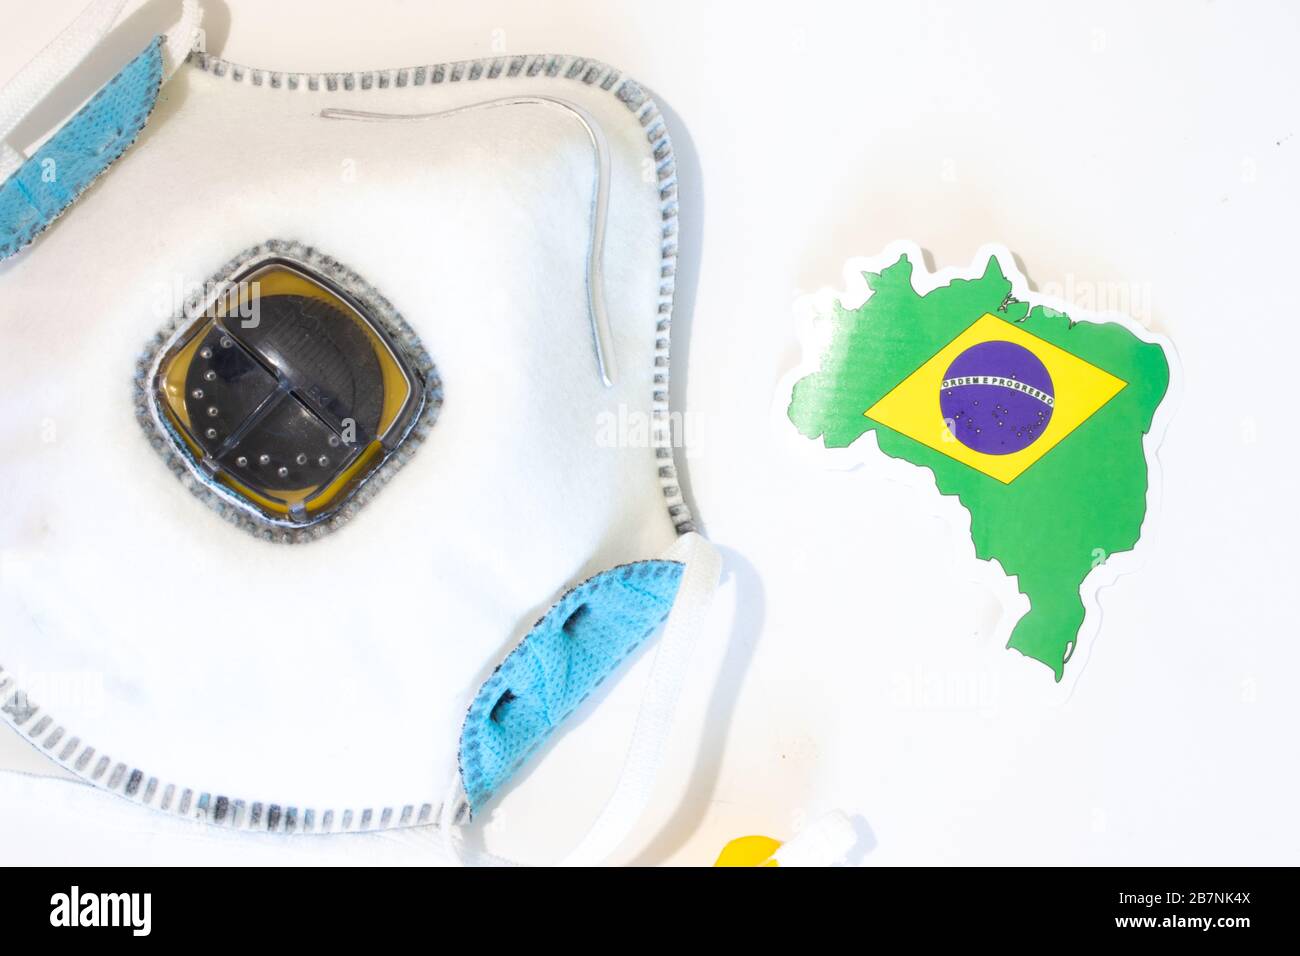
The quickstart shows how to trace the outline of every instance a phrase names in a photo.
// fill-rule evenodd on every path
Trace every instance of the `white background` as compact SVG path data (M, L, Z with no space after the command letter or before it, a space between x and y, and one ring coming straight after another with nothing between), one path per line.
M1300 208L1300 11L1281 3L916 4L912 3L491 2L453 3L207 0L208 50L240 63L283 70L364 70L508 53L577 53L613 63L649 87L672 119L682 185L680 295L674 327L674 399L688 413L687 487L704 527L729 561L715 631L687 691L661 802L668 825L640 860L709 863L726 840L754 831L782 838L832 806L860 815L867 863L1298 863L1297 628L1293 618L1297 538L1295 226ZM936 516L935 494L859 472L827 472L793 449L770 415L778 379L799 359L791 306L797 295L840 282L841 262L903 237L918 241L937 267L967 264L984 241L1011 247L1032 282L1083 303L1124 305L1177 344L1185 375L1184 398L1163 445L1164 508L1141 547L1146 566L1101 594L1105 623L1068 698L1052 686L1050 672L995 643L999 595L975 583L971 543ZM0 77L12 74L80 10L82 0L46 0L5 12ZM176 2L155 0L116 42L125 55L174 16ZM19 740L0 737L0 765L47 773L51 768Z

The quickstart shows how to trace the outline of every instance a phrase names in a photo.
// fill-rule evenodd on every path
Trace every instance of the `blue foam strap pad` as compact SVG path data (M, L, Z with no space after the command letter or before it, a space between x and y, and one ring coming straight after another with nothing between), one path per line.
M472 811L476 812L632 651L653 634L668 617L679 587L684 566L678 562L654 560L620 566L592 577L564 595L533 628L480 688L467 714L461 736L459 756L461 779Z
M32 156L0 186L0 260L7 259L29 243L80 196L82 192L130 146L144 126L156 102L163 73L162 36L158 37L102 88Z

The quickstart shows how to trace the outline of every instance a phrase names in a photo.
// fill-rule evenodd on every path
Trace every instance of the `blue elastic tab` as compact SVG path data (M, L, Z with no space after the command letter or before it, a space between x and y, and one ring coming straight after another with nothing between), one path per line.
M621 566L594 576L561 597L481 687L468 712L461 736L459 758L462 783L472 811L477 811L604 679L665 621L675 599L684 567L680 562L653 560Z
M32 241L134 142L156 103L163 72L162 36L158 37L98 92L31 157L0 186L0 260L8 258Z

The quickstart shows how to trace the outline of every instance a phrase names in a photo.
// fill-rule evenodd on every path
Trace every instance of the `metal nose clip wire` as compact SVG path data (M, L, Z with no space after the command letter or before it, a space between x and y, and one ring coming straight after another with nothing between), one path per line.
M588 307L599 374L606 388L614 386L616 371L612 339L604 298L602 261L608 202L610 161L607 141L597 122L588 112L573 104L556 98L540 96L513 96L434 112L416 113L398 113L330 108L320 110L319 117L327 119L370 121L399 121L444 118L478 109L525 105L538 105L558 109L576 118L587 133L593 148L596 168L596 180L592 195L591 224L586 280Z

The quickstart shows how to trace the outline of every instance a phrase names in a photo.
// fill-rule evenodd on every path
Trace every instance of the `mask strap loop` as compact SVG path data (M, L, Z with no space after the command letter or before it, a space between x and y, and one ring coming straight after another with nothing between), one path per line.
M594 866L609 858L634 829L650 802L682 688L698 638L702 630L721 574L721 558L715 548L701 535L692 531L680 537L663 559L683 561L685 567L675 601L662 633L618 784L603 810L582 841L563 861L564 866Z
M706 538L694 531L681 536L661 558L685 564L675 601L664 626L618 782L597 819L581 841L560 863L566 866L596 866L610 858L633 831L650 803L671 729L672 721L697 640L702 631L721 575L721 556ZM458 774L454 776L443 806L439 827L450 858L468 865L516 865L511 861L467 848L456 832L464 805Z
M26 116L64 79L71 73L102 40L119 16L126 0L94 0L79 16L0 89L0 182L4 181L20 167L27 157L7 140ZM182 14L167 32L163 81L169 78L184 60L198 35L203 12L197 0L182 0Z

